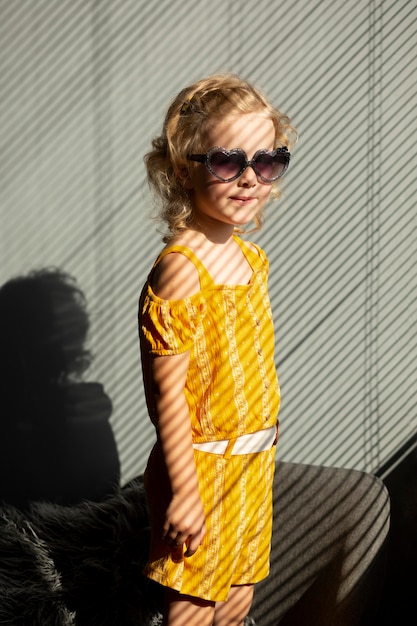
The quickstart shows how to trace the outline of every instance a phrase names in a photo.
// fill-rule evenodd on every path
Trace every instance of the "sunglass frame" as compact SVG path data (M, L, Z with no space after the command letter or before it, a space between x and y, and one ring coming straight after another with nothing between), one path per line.
M241 176L248 167L252 167L257 177L264 183L271 184L283 176L287 170L290 162L291 155L287 147L279 147L272 151L261 149L256 152L253 159L249 160L244 150L240 148L230 150L217 146L209 150L204 154L191 154L187 155L187 159L193 161L203 163L211 174L216 178L222 182L231 182ZM213 168L211 164L211 156L219 151L228 157L236 154L244 158L240 171L232 177L226 178L221 177ZM279 175L272 178L267 178L262 175L257 168L257 159L263 155L267 155L274 157L279 154L285 155L284 169Z

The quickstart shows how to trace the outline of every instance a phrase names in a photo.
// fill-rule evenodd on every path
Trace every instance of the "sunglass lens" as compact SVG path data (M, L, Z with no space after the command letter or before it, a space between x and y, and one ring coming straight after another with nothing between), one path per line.
M270 181L276 180L284 174L288 165L288 159L286 155L281 153L271 154L260 154L256 159L256 167L259 173L265 180Z
M238 153L229 153L226 151L219 151L221 150L211 153L209 163L211 171L221 180L228 180L237 176L244 166L244 157Z

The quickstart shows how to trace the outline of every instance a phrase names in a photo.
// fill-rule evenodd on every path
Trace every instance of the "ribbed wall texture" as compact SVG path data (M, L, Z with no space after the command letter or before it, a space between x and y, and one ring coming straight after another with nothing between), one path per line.
M416 302L417 296L416 188L417 156L417 5L415 0L259 0L255 3L223 0L0 0L0 217L0 283L36 268L56 266L73 275L86 295L91 319L90 346L96 358L88 378L102 382L113 401L113 420L125 481L142 470L154 436L144 405L136 328L137 296L161 242L150 219L151 199L145 178L143 156L160 127L168 103L181 87L214 71L235 71L264 89L272 101L290 116L300 135L285 185L286 195L277 205L271 204L264 229L252 238L266 249L271 263L270 289L277 334L276 361L282 388L282 436L277 455L284 460L376 470L416 435L417 346Z

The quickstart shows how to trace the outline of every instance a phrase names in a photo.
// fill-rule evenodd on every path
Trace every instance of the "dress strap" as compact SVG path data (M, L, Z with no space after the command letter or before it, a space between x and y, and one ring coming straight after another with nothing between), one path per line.
M202 291L209 288L213 286L214 282L211 276L205 267L199 259L191 249L187 247L178 245L174 245L164 249L159 255L154 265L154 269L161 259L168 254L175 252L181 253L189 259L194 265L199 273L200 285Z
M260 266L263 262L263 253L260 247L256 244L252 242L250 244L239 237L239 236L236 235L232 236L241 249L248 262L254 270Z

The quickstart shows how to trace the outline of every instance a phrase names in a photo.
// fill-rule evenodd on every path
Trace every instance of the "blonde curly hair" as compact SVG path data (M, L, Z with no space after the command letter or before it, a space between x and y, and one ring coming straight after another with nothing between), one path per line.
M168 108L161 135L152 140L152 150L144 156L149 183L159 201L156 218L167 226L169 232L163 238L165 243L189 227L192 217L192 208L188 192L182 183L185 167L188 171L197 164L187 161L187 154L206 152L209 132L219 120L233 113L242 113L263 112L272 120L275 130L275 147L286 147L290 150L297 138L297 134L288 117L272 106L260 90L238 76L231 74L215 74L199 81L181 90ZM272 185L271 196L277 199L280 195L279 180ZM254 218L255 230L261 229L263 216L261 211Z

